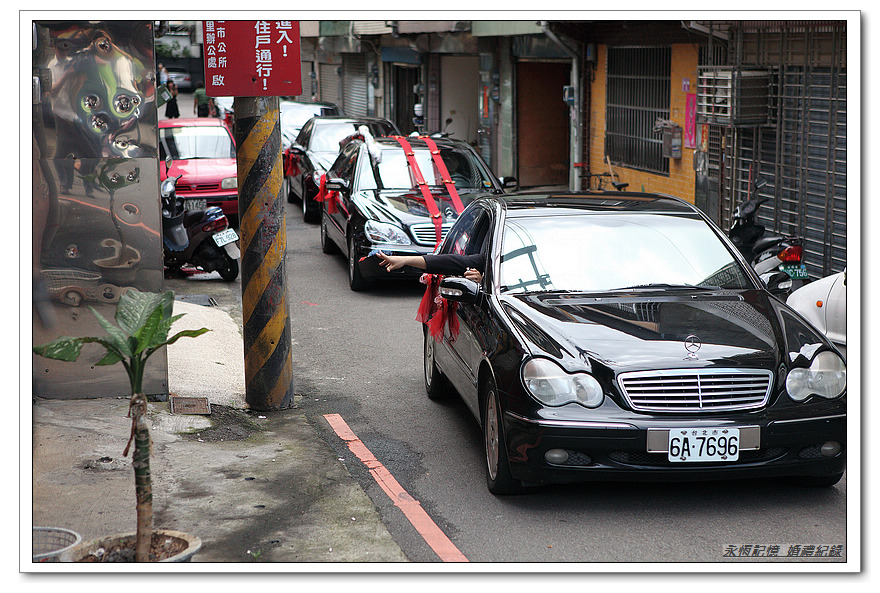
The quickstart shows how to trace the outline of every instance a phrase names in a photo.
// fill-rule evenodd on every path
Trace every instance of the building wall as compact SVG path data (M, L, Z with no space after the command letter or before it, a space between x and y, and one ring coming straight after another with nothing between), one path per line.
M672 195L694 204L695 186L693 164L693 149L683 147L681 159L670 159L670 170L668 176L649 173L612 165L620 180L629 184L628 190L654 192ZM587 140L590 168L593 173L608 172L604 148L606 112L606 72L608 45L600 45L597 49L597 65L592 86L592 98L589 106L590 116L590 132ZM685 114L687 95L682 83L686 79L690 81L690 92L695 94L698 71L698 53L695 46L688 44L673 44L672 49L670 120L685 128Z

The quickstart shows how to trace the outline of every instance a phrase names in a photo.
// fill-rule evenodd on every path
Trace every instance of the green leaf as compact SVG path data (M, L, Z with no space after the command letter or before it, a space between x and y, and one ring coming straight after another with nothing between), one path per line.
M160 342L164 340L164 336L157 334L161 325L163 313L161 305L157 305L144 323L140 328L135 335L138 345L134 354L139 354L148 348L153 347L158 340Z
M111 323L98 313L95 309L90 307L100 324L109 335L111 343L125 356L129 357L133 355L133 351L129 340L129 336Z
M46 358L65 361L76 361L82 349L83 344L92 340L62 336L47 344L33 347L33 351L38 355Z
M119 352L115 350L108 349L106 354L100 361L96 363L96 366L110 366L119 362L123 361L123 358Z
M135 289L128 289L120 298L116 312L116 320L120 327L130 335L135 335L147 322L150 316L157 307L161 307L163 318L170 316L173 305L173 291L168 291L161 293L140 292Z
M179 339L183 337L197 337L211 330L207 328L201 328L196 330L184 330L179 332L172 337L166 341L161 345L169 345L175 343Z

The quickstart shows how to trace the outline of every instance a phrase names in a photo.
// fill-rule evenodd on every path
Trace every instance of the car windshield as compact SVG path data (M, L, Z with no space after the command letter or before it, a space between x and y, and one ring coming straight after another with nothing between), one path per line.
M700 219L648 213L623 213L599 214L574 214L509 218L504 228L500 273L500 290L515 292L550 291L600 292L619 290L652 290L674 288L720 287L727 289L744 289L752 286L748 278L710 226Z
M315 116L333 115L336 110L331 107L315 104L282 103L280 107L281 115L281 127L283 148L289 147L296 139L301 129L309 119Z
M362 189L416 189L417 185L402 148L383 146L381 160L373 171L369 159L362 159L361 168ZM459 190L477 189L482 190L493 188L487 170L479 166L475 156L466 150L444 147L440 147L440 155L455 186ZM426 183L432 186L443 186L443 181L439 171L428 149L414 147L415 159Z
M366 125L373 137L379 137L396 133L391 127L381 123L341 122L324 122L319 125L316 120L309 144L309 150L316 152L327 152L338 153L340 149L339 142L356 132L361 125Z
M202 159L235 158L235 148L230 134L224 126L193 126L191 127L172 127L160 129L161 151L160 158L164 159L169 153L174 159Z

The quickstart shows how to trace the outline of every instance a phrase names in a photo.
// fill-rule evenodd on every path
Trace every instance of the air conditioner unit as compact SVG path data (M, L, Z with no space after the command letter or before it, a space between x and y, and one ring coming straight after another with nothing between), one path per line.
M772 76L770 71L725 67L714 67L705 69L699 73L697 105L698 122L737 127L747 127L771 124L771 98Z

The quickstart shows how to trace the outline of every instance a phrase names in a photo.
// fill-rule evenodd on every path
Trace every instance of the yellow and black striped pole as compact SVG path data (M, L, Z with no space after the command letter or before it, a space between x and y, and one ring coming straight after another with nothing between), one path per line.
M251 409L267 411L291 407L293 402L291 339L286 277L286 232L281 187L283 178L278 97L237 97L234 101L235 122L234 132L237 148L237 165L241 246L242 303L246 389L246 400Z

